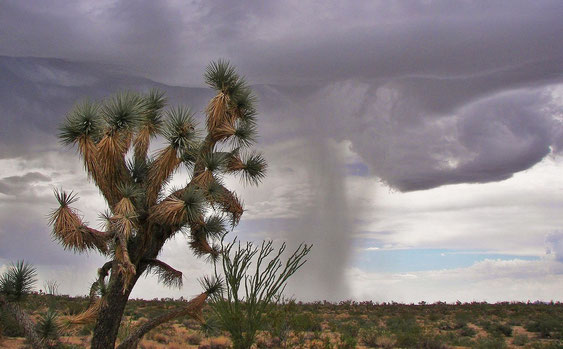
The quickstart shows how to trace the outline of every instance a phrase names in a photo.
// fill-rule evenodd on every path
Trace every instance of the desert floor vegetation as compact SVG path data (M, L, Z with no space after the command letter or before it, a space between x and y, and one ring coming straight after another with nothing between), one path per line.
M282 300L264 319L256 337L254 347L259 348L563 348L563 303L503 303L491 304L478 302L451 304L442 303L426 304L410 304L343 301L339 303L321 302L305 303ZM228 348L233 346L229 333L220 329L212 309L206 305L203 310L204 324L189 317L180 317L151 330L139 344L139 348ZM76 313L88 306L88 297L71 297L63 295L30 294L19 304L37 324L51 312L55 311L62 316ZM127 303L117 343L129 335L128 331L167 309L181 306L187 301L162 298L151 300L134 299ZM0 348L28 348L23 332L11 317L0 311ZM88 348L93 330L92 323L60 330L59 341L61 348Z

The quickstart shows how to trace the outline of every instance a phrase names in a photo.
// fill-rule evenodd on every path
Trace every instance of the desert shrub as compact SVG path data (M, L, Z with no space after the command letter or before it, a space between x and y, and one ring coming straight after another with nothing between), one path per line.
M273 308L268 318L267 329L274 342L278 345L284 345L288 338L292 328L292 324L295 320L296 312L296 305L294 300L283 300Z
M186 342L191 345L199 345L201 342L202 341L202 337L199 333L195 332L195 333L188 334L186 337Z
M541 338L552 338L552 332L560 331L563 330L563 326L560 319L555 318L548 315L543 315L536 320L529 322L525 327L527 331L534 332L539 332Z
M449 322L445 321L440 321L442 322L438 323L437 328L441 330L447 331L454 330L454 326L452 326Z
M282 262L282 255L287 247L284 242L277 251L273 246L273 241L265 241L259 246L254 246L250 241L243 245L235 240L225 246L221 239L221 255L220 262L222 266L225 282L223 286L219 278L211 279L205 277L202 281L204 288L215 290L210 295L209 305L219 321L221 328L230 333L234 349L250 348L254 342L257 331L263 329L268 315L276 306L281 297L287 281L305 262L304 258L309 252L312 247L301 243L285 262Z
M295 331L302 332L309 332L322 331L321 321L319 317L310 313L302 313L300 314L296 314L292 316L289 320L289 324L291 328Z
M14 317L10 314L0 308L0 327L2 331L3 336L10 337L23 337L24 335L23 329L19 325Z
M40 339L45 343L47 347L56 347L58 343L58 339L60 335L60 331L61 329L57 319L58 315L54 309L50 309L42 315L37 323L36 329Z
M457 346L470 347L473 343L473 342L470 337L459 336L457 333L453 332L448 332L435 337L439 339L444 343L446 343L452 346Z
M163 344L167 344L168 342L168 338L164 334L158 333L154 335L153 338L156 342Z
M504 338L500 337L488 336L490 337L481 337L477 339L472 347L476 349L502 349L506 348L506 344Z
M514 337L513 342L512 344L518 346L522 346L526 345L529 341L529 337L525 334L519 334Z
M209 344L200 345L199 344L198 349L227 349L231 347L231 345L229 341L223 337L218 337L220 338L215 338L211 339Z
M538 342L534 342L527 345L526 348L535 349L559 349L563 348L563 343L559 342L544 342L536 341Z
M454 324L455 322L454 328L456 329L460 329L466 327L471 318L471 314L463 311L455 313L454 318Z
M336 330L340 335L340 343L339 348L355 348L357 343L358 338L359 328L357 324L352 321L342 323L338 324Z
M474 337L477 332L472 328L466 325L460 329L459 333L461 336L470 337Z
M417 348L424 349L447 349L448 347L437 337L433 337L425 336L419 340L419 343L417 344Z
M512 336L512 327L508 325L500 323L492 322L494 323L488 323L487 327L483 327L487 332L493 336L498 336L502 335L508 337Z
M363 329L359 331L359 336L361 343L368 347L374 348L381 347L393 347L395 343L393 336L389 331L383 329L373 328L368 329Z
M397 346L402 347L413 347L417 345L419 341L420 337L422 333L422 329L418 325L414 316L406 314L398 317L392 317L388 319L386 323L389 330L394 333L396 338Z
M347 335L341 335L340 341L340 345L339 343L338 348L345 349L352 349L356 348L357 343L357 339L358 338Z
M84 311L86 309L80 303L76 302L68 302L70 303L66 304L66 309L65 313L69 315L77 315Z

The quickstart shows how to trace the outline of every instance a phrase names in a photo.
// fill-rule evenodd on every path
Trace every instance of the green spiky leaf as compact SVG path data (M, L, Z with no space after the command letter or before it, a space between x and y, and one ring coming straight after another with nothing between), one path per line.
M152 162L143 161L139 161L139 159L133 158L127 161L127 168L132 178L135 183L141 183L145 182L147 177L149 168Z
M189 108L183 106L179 106L169 110L166 113L167 120L164 126L163 135L167 140L175 149L186 150L193 148L197 145L198 135L193 115Z
M105 103L102 109L102 114L110 130L114 132L122 129L132 131L139 125L142 120L143 114L143 99L137 94L129 92L121 92L116 94L108 100Z
M256 112L255 105L257 101L257 98L252 91L250 87L245 86L236 91L239 92L235 94L232 99L232 105L237 111L243 115L250 112L254 113Z
M172 287L181 288L183 285L183 273L173 268L169 265L159 260L155 259L146 259L147 267L147 273L152 273L157 275L159 282L168 287Z
M61 142L66 145L75 144L81 136L89 136L95 141L100 137L102 130L102 121L99 115L100 111L98 105L86 100L76 105L71 112L67 115L65 120L59 130L60 131L58 136Z
M220 59L220 60L212 62L207 66L204 76L205 81L209 86L218 91L221 91L225 93L230 94L236 89L241 87L240 84L240 79L234 67L230 65L228 61Z
M222 185L219 181L215 180L208 185L206 189L206 193L208 198L211 202L215 202L219 201L222 197L224 193L224 190Z
M265 177L267 168L267 163L262 154L254 152L249 154L243 155L242 160L244 164L244 168L241 173L243 181L248 184L252 184L256 185Z
M186 209L187 215L187 221L192 222L197 221L203 213L206 200L202 192L198 189L193 186L189 186L182 194L181 199L184 203Z
M162 118L160 112L163 109L167 102L167 98L165 97L164 92L160 90L155 88L150 90L148 94L143 97L143 106L145 110L144 117L144 122L151 125L157 132L162 125Z
M70 192L66 192L61 189L54 188L54 192L55 196L58 202L61 207L66 207L77 201L78 199L77 195L72 191Z
M228 157L228 153L222 152L211 152L203 154L202 160L205 165L206 169L212 172L223 172L227 165Z
M256 127L254 123L246 122L243 121L238 123L237 127L234 134L234 137L231 139L235 147L247 147L251 145L256 142Z
M143 194L143 188L139 187L139 186L132 183L126 183L124 184L118 185L117 189L123 198L126 198L132 200L132 201L142 196Z
M37 324L37 332L41 340L45 342L50 340L54 340L58 339L60 335L61 327L58 323L58 314L55 309L50 308L48 311L42 314Z
M31 265L23 260L15 262L17 264L11 264L7 271L0 276L0 293L16 301L22 300L24 296L30 293L33 289L36 282L37 273L35 268Z
M224 284L223 280L219 277L213 277L205 276L199 280L199 282L202 287L209 296L222 293L224 288Z
M217 215L212 215L207 217L203 226L202 230L206 237L217 238L221 237L227 230L226 226L227 226L226 222L223 216Z

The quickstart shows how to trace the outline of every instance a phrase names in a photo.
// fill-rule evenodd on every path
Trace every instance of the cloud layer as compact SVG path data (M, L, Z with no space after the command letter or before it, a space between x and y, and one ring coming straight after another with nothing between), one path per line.
M25 254L44 267L73 263L80 270L97 267L102 258L93 256L86 260L62 251L49 237L45 224L47 212L54 204L50 189L63 183L84 197L79 207L90 222L104 206L93 185L84 183L84 174L73 150L60 148L56 141L57 125L75 102L86 97L98 100L120 89L145 90L156 85L166 91L172 103L187 103L200 113L211 91L202 88L202 73L207 62L225 56L253 83L260 100L260 142L272 167L261 188L242 188L236 180L228 183L247 198L247 213L237 233L250 240L268 238L316 243L309 262L296 280L303 298L388 297L395 293L379 294L372 285L382 282L391 288L396 277L382 270L372 274L358 267L354 249L360 244L368 248L469 248L497 253L542 256L542 261L482 261L470 268L448 272L426 271L397 283L401 288L421 287L429 294L442 297L438 287L455 282L457 298L470 297L456 273L469 273L477 286L485 282L476 276L483 271L499 280L497 290L481 297L493 300L521 271L527 279L547 285L535 298L552 297L554 287L560 282L561 236L557 211L562 206L556 172L560 168L563 145L563 31L562 1L416 1L396 3L385 1L353 2L251 1L235 5L225 1L162 2L90 1L66 2L34 2L4 1L0 13L0 144L0 221L0 259L11 260ZM178 241L164 255L190 265L195 261L178 257L186 241ZM523 281L521 293L510 293L516 298L534 294L530 284ZM151 296L156 288L152 283L144 295ZM357 289L375 290L358 296ZM532 267L540 276L525 273Z

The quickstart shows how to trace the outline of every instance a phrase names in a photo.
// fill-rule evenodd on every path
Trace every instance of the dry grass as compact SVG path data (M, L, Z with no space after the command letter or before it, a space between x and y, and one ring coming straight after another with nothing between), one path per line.
M220 91L216 96L212 98L208 105L206 109L207 119L207 128L210 133L213 133L217 128L221 126L229 119L228 112L228 108L230 97L226 94Z
M151 205L155 202L164 182L170 177L180 164L182 160L178 157L177 150L172 146L167 146L159 151L155 160L149 169L148 180L149 182L147 194L147 202Z
M136 215L134 203L133 205L132 201L128 198L123 197L114 207L114 210L113 210L115 214L124 217L132 217Z
M134 150L134 154L135 158L139 159L143 159L146 157L150 143L150 138L154 131L151 125L144 125L137 133L135 138L133 142Z
M167 198L154 207L150 215L150 220L162 224L172 226L177 226L182 224L186 221L187 213L184 201L181 200L173 195L172 195Z

